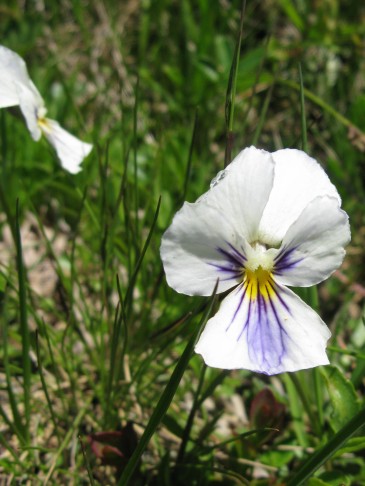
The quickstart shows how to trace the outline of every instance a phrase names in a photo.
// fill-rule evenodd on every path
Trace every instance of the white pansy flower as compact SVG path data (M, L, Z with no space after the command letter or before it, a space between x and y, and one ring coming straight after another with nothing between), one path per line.
M210 190L194 203L185 203L162 238L161 253L168 284L177 291L189 295L210 296L219 278L218 293L233 289L222 301L219 311L208 322L195 348L209 366L227 369L246 369L271 375L283 372L309 368L329 363L325 350L330 331L320 317L285 285L303 287L312 286L326 279L340 266L345 254L344 247L350 240L348 216L340 207L341 201L336 189L318 163L300 150L286 149L271 153L251 147L242 151L211 186Z
M19 106L32 137L36 142L40 139L42 134L46 137L49 142L55 149L62 166L71 173L78 173L81 169L80 164L92 149L92 145L83 142L62 128L56 121L46 118L47 111L43 99L28 74L25 62L19 55L4 46L0 46L0 108L4 108L14 106Z

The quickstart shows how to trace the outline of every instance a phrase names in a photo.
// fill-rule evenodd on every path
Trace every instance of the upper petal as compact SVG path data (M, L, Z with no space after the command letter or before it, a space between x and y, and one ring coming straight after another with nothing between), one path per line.
M24 60L14 52L4 46L0 46L0 70L1 74L0 79L0 108L3 108L11 106L15 106L19 104L19 100L17 90L13 80L26 84L29 82L29 78Z
M243 245L239 240L234 229L226 217L224 212L205 201L192 204L186 202L181 210L177 212L171 225L163 236L160 250L168 284L177 291L189 295L211 295L218 278L219 280L218 292L222 292L237 284L242 278L242 271L245 259L243 251Z
M80 165L84 158L89 154L92 149L92 145L87 143L83 142L62 128L56 121L47 118L39 122L40 127L49 142L55 149L62 166L64 168L73 174L78 173L81 169Z
M249 147L240 152L237 156L220 175L220 179L218 183L213 183L213 187L199 199L201 202L206 201L215 207L224 212L226 218L230 221L236 232L249 242L257 240L260 221L272 189L274 177L274 162L270 153L253 147Z
M224 299L219 310L215 316L209 320L196 346L195 351L203 356L205 363L209 366L226 369L246 369L271 375L284 372L309 368L323 364L328 364L328 360L325 350L327 341L331 334L327 327L317 314L289 289L272 282L269 288L256 293L248 288L245 284L234 290Z
M338 199L326 196L320 196L311 201L288 230L283 240L282 245L274 261L274 271L276 280L282 284L296 286L308 286L316 284L329 277L341 264L345 254L344 246L350 241L350 228L347 214L339 206Z
M225 291L241 281L247 240L256 240L260 220L271 190L273 181L274 164L269 153L252 147L242 151L226 169L213 182L209 191L192 204L185 203L183 207L175 216L171 225L162 238L161 254L168 284L179 292L191 295L211 295L218 278L219 282L218 292Z
M302 151L293 149L284 149L273 153L272 156L275 163L275 176L272 190L261 220L259 231L259 240L271 246L280 245L281 241L291 225L293 224L307 205L311 201L317 197L325 195L336 198L340 203L340 198L336 189L318 162Z
M27 93L27 101L32 100L32 105L38 107L43 106L43 100L37 89L29 77L25 62L18 54L3 46L0 46L0 70L1 74L0 79L0 108L11 106L15 106L21 104L19 96L22 92L22 88L26 89Z

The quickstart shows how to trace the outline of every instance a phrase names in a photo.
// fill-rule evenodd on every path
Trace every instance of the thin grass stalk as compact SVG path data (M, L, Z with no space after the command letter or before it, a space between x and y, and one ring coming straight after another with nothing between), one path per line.
M17 263L19 294L20 327L20 334L22 338L22 355L23 377L24 408L25 426L24 432L27 443L29 443L30 437L30 399L31 377L30 341L30 335L27 317L27 312L26 279L22 253L22 244L21 240L19 216L19 201L17 198L16 205L15 230L16 241Z
M94 486L95 484L92 472L90 465L85 449L83 441L81 435L78 436L78 437L84 460L85 465L87 470L89 481L91 486Z
M365 425L365 409L363 409L357 414L331 438L328 441L325 445L315 452L306 460L295 474L286 481L283 481L289 486L300 486L308 479L328 460L334 455L336 451L346 443L356 431Z
M243 117L243 121L240 129L243 135L245 133L247 125L249 119L249 115L252 108L254 98L255 98L258 83L262 74L264 63L266 59L267 55L270 38L268 35L265 42L265 53L262 59L261 59L259 67L256 73L255 80L252 87L252 91L250 95L247 108ZM260 120L263 118L260 114ZM251 143L255 146L254 142ZM275 84L273 83L272 87Z
M42 319L37 319L37 323L41 332L42 336L44 335L46 339L48 352L51 362L52 371L56 381L58 393L60 397L63 406L63 410L66 411L66 407L64 395L61 385L59 377L59 373L57 368L55 359L49 335L46 324Z
M2 432L0 432L0 443L11 455L16 463L21 469L21 470L26 471L26 467L16 454L15 450L13 448L8 442L5 438Z
M131 310L132 309L133 293L134 288L140 268L152 237L156 224L160 208L161 202L161 197L160 195L158 202L150 229L144 245L140 254L134 270L129 282L128 288L127 288L125 300L125 304L127 311L126 313L127 317L130 316Z
M314 103L325 111L344 126L348 128L353 128L361 134L364 134L363 130L362 130L347 118L340 113L332 106L327 103L321 98L306 88L303 88L303 91L306 98ZM300 85L294 81L287 79L278 78L277 82L282 85L298 91L300 91Z
M52 460L46 477L43 482L43 486L47 485L51 478L57 465L59 458L62 454L68 445L73 435L78 428L84 416L88 410L90 405L91 399L88 399L84 406L79 412L71 426L68 431L63 441L59 447Z
M194 395L193 405L192 405L183 433L182 439L175 464L179 464L183 463L186 449L188 443L194 420L197 409L198 411L199 398L204 382L205 375L207 367L203 362L202 366L198 384L197 388Z
M298 70L299 68L300 90L300 96L301 118L301 126L302 146L302 150L308 153L307 127L306 123L305 102L304 88L303 81L301 65L299 62Z
M243 22L246 4L246 0L243 0L241 7L241 13L238 37L236 43L234 55L231 66L226 95L225 111L226 121L226 138L225 157L224 168L228 165L232 158L232 152L234 137L233 131L234 111L235 100L237 80L237 74L240 56L242 38Z
M194 122L191 141L189 149L189 152L187 166L185 174L183 190L181 201L183 203L186 199L187 192L190 179L191 172L192 160L193 150L195 145L197 133L198 123L198 109L196 109L194 118Z
M45 395L47 403L51 416L57 438L59 443L61 443L61 440L58 426L56 418L50 398L48 391L47 384L46 384L43 372L43 367L40 354L39 343L39 338L38 331L36 331L36 349L38 368L40 378L42 386L43 391Z
M320 436L321 430L320 424L317 415L313 411L310 403L308 399L308 396L304 389L302 381L295 373L287 373L293 383L298 394L300 398L304 408L309 418L312 425L313 429L318 436Z
M169 381L162 394L153 412L142 436L136 448L126 466L118 482L118 486L127 486L129 483L140 459L154 433L167 411L173 399L183 375L188 365L196 343L201 330L208 320L214 305L218 282L217 283L210 299L210 303L199 324L195 329L171 376Z
M110 363L109 364L108 377L105 400L104 420L105 428L108 428L109 419L111 415L110 413L111 397L113 382L116 375L116 367L117 369L116 360L117 352L122 321L122 313L120 301L116 308L112 334L111 341Z
M198 403L198 407L200 407L207 398L211 396L216 388L223 383L224 379L229 375L229 371L227 370L223 370L211 381L202 394L200 398Z
M296 390L294 384L290 378L290 373L286 373L283 375L283 379L287 391L290 411L291 412L292 422L293 428L299 444L305 449L308 445L308 441L306 433L304 424L302 419L303 413L303 409Z
M119 357L119 365L117 374L116 376L119 381L122 377L123 373L125 356L128 344L128 329L126 317L125 313L124 302L120 284L119 277L120 276L116 275L117 288L119 299L121 314L124 331L124 336L122 348L121 353Z
M260 137L270 103L274 86L274 84L272 84L269 89L265 97L265 99L261 110L260 111L260 115L258 123L254 134L252 140L252 145L256 146Z
M18 438L22 445L23 446L27 445L26 444L26 440L24 437L23 428L19 429L14 420L12 422L9 418L7 414L3 408L0 403L0 416L8 427Z
M315 430L320 437L323 423L323 399L321 381L317 368L314 368L311 372L314 384L314 390L317 412L318 414L315 419ZM298 71L299 69L300 89L301 124L302 150L308 153L307 122L306 121L305 96L303 78L301 65L299 62ZM317 286L308 288L308 300L311 307L317 311L319 310L319 304Z
M18 433L18 437L21 443L25 445L24 425L21 418L17 405L17 401L13 392L12 382L11 377L11 372L8 353L8 331L7 318L8 317L4 316L3 331L3 356L4 362L3 364L5 373L6 385L9 401L10 406L13 418L14 425Z
M139 79L139 75L137 75L135 94L135 101L133 111L133 160L134 182L134 201L135 223L135 237L137 244L135 247L137 251L136 252L137 259L139 256L139 244L140 246L139 237L139 222L138 218L139 202L138 177L137 170L138 170L137 163L137 120L138 116L139 94L139 85L140 81Z

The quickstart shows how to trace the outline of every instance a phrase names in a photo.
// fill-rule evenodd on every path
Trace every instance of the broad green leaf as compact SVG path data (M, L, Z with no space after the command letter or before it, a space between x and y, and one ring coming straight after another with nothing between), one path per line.
M324 481L319 478L311 478L308 482L308 486L330 486L330 483L328 483Z
M332 409L332 413L330 418L330 422L333 429L337 431L358 412L360 408L359 401L352 383L344 377L344 376L338 368L331 366L326 366L322 371L328 391Z
M340 456L345 453L352 453L361 450L365 449L365 436L360 436L362 437L355 437L351 439L347 442L345 446L338 450L335 456L335 457Z

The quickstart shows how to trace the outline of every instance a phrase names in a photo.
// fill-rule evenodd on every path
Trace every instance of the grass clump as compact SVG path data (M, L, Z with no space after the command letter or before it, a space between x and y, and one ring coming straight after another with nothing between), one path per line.
M360 484L365 474L362 458L364 448L363 375L365 367L364 300L364 160L363 79L361 4L347 7L337 0L312 7L304 2L247 2L241 25L241 2L171 1L82 2L68 0L24 5L17 1L2 10L1 41L26 59L30 75L47 102L49 114L95 147L76 177L62 170L47 143L33 143L21 119L2 109L0 115L0 312L2 345L0 351L0 476L13 484L183 484L310 484ZM232 155L252 143L268 150L301 146L322 162L341 195L352 224L352 238L343 267L318 289L320 313L332 330L329 367L270 378L246 371L229 372L208 368L190 351L198 329L208 317L210 308L205 300L177 295L165 282L159 251L161 235L184 200L194 201L224 166L227 134ZM228 89L234 109L228 119L226 97L232 63L234 88ZM303 296L313 302L314 294Z

